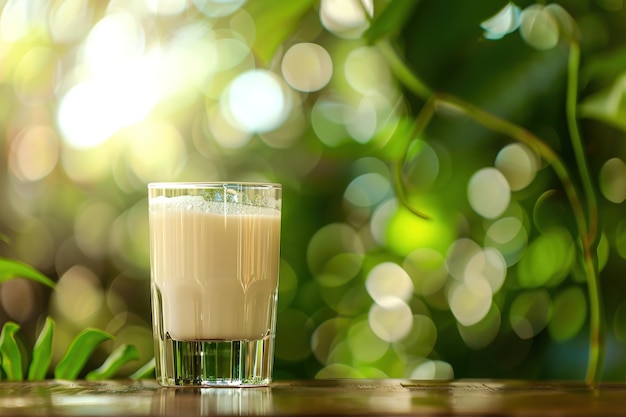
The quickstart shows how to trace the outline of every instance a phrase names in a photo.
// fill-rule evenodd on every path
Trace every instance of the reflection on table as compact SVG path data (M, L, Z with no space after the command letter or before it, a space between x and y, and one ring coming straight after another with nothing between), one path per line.
M265 415L272 414L272 392L270 387L246 388L221 388L182 388L178 389L164 388L158 389L153 395L150 402L150 414L164 416L198 415L202 416L219 415L233 415L237 416L250 415Z
M432 381L403 380L399 379L363 380L341 380L279 381L269 387L251 388L162 388L152 381L106 381L98 382L78 381L74 382L53 380L35 383L0 383L0 415L127 415L148 416L270 415L496 415L500 416L515 415L537 416L554 415L581 416L609 416L626 415L626 383L605 383L593 388L577 382L486 380Z

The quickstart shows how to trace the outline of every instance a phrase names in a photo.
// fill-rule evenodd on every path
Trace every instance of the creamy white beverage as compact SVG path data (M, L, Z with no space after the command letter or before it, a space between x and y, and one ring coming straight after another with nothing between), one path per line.
M163 334L174 340L259 340L273 332L272 323L277 294L280 229L280 210L226 202L206 201L202 196L187 196L169 197L159 196L150 200L149 216L151 239L151 267L152 281L160 299L162 319Z

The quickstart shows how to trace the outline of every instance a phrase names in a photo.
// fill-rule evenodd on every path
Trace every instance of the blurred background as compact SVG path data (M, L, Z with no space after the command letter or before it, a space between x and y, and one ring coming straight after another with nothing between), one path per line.
M58 360L79 330L94 326L116 335L93 359L92 369L119 344L132 343L140 350L140 360L123 368L128 375L152 357L146 184L156 181L270 181L283 183L283 227L275 378L369 377L426 378L501 377L583 379L589 346L587 290L569 207L553 171L530 148L489 131L451 109L441 109L420 137L411 136L411 124L423 102L402 89L385 55L361 36L370 24L363 11L376 19L391 3L387 0L264 1L246 0L0 0L0 234L0 256L29 263L58 283L55 290L19 278L0 284L0 322L17 321L26 344L31 346L48 315L57 320L54 361ZM554 35L549 29L537 39L511 34L487 32L480 25L508 5L506 1L422 0L388 28L393 41L417 75L432 88L457 95L537 134L567 162L574 182L578 180L565 120L567 45L540 43ZM603 380L626 380L626 222L623 213L626 194L626 6L622 0L565 0L557 2L576 20L581 32L580 123L603 227L598 253L606 321L607 355ZM420 219L398 202L393 164L399 161L408 199L431 220ZM535 3L518 1L521 10Z

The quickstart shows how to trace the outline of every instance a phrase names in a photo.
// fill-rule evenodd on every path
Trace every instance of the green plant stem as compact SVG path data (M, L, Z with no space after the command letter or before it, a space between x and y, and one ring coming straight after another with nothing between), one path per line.
M588 230L583 208L575 186L572 181L565 164L551 148L535 135L529 131L513 123L492 114L458 97L440 92L434 93L410 70L402 58L388 41L383 41L377 44L398 80L410 91L419 97L427 101L432 101L435 106L452 108L466 115L487 128L491 130L512 138L527 145L534 150L551 165L563 186L574 215L578 230L581 236L588 236Z
M598 233L598 211L594 188L592 184L588 166L585 156L582 140L577 121L578 85L578 79L580 59L580 47L578 42L572 39L569 43L568 78L566 94L566 115L569 134L586 200L588 217L588 229L585 234L581 236L581 241L587 278L588 293L590 306L590 347L588 367L585 380L589 384L595 384L600 380L604 358L604 319L602 313L602 299L599 284L597 268L593 254Z
M403 171L403 166L408 154L411 145L415 139L420 137L434 115L435 111L435 101L432 99L428 99L418 114L402 154L393 164L393 171L395 179L394 184L394 190L400 202L412 213L424 219L431 218L417 209L407 198L406 193Z
M583 236L587 234L587 227L583 207L576 188L572 181L565 164L551 148L535 135L529 131L519 126L504 119L498 117L472 104L452 95L437 93L437 104L442 105L451 106L474 120L478 123L491 130L512 138L527 145L538 153L544 160L550 164L562 184L567 197L573 212L579 233Z
M384 40L376 44L379 51L385 58L388 64L396 77L402 84L407 89L418 97L427 100L432 94L431 89L417 77L400 56L394 46L388 41Z
M596 272L596 267L590 246L585 247L583 242L584 259L587 276L588 295L590 306L590 336L589 357L585 381L590 386L596 385L600 380L604 362L605 348L604 325L604 317L602 311L602 301L600 292L598 275Z
M587 238L591 243L596 239L598 222L597 207L594 188L592 184L587 162L585 156L580 132L578 127L577 118L578 90L578 75L580 59L580 49L579 44L575 41L571 41L568 63L568 71L566 97L566 115L568 128L572 146L580 176L581 183L587 200L588 220L589 230L587 230Z
M552 167L563 186L573 213L581 241L581 250L584 263L590 308L590 337L589 356L585 380L588 385L593 385L597 383L601 375L604 357L604 320L602 314L602 306L597 269L594 260L591 234L588 228L581 200L564 163L553 150L537 137L525 129L507 121L499 118L475 106L456 97L437 93L439 104L451 105L484 126L493 131L506 135L535 149Z
M576 122L576 113L579 51L577 47L573 48L568 65L569 71L566 104L570 130L589 211L589 219L585 215L581 199L564 162L545 142L529 131L515 124L494 115L462 99L452 95L431 91L408 66L395 49L388 41L382 41L377 44L380 51L385 57L395 76L404 87L418 97L437 106L451 107L489 129L512 138L531 147L547 162L551 165L563 187L573 213L581 241L581 247L585 268L590 308L590 347L587 371L585 379L587 384L592 385L599 381L604 355L603 321L597 272L592 249L592 242L595 238L597 216L595 199Z

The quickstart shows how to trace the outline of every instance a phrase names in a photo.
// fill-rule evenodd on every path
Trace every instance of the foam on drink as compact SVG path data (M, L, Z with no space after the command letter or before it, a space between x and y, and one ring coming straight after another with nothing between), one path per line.
M151 199L149 217L151 232L152 282L160 294L164 333L176 340L257 340L267 336L271 329L271 318L276 300L280 230L280 212L274 208L260 207L230 202L210 202L199 196L161 197Z

